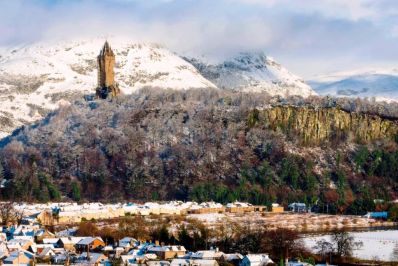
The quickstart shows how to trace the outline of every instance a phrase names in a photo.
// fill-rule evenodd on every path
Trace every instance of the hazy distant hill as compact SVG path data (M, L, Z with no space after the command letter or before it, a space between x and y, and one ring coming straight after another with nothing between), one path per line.
M382 101L398 101L398 69L387 69L383 70L354 71L350 72L341 72L318 77L308 82L314 89L318 93L321 95L329 95L343 97L358 97L363 98L367 97L369 98L373 97L377 100Z

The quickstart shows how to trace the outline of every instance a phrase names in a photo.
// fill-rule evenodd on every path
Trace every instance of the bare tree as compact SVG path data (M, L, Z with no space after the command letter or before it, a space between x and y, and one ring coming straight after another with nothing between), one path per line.
M315 246L312 248L317 251L315 252L320 255L323 259L328 260L329 257L329 263L331 263L331 258L335 251L333 244L324 239L320 239L322 240L317 241Z
M302 240L297 232L288 229L284 229L280 228L275 230L265 231L261 237L263 242L261 244L264 251L274 255L276 259L277 258L283 258L285 259L299 255L306 251Z
M360 248L364 244L360 241L355 241L354 237L351 235L346 231L334 231L331 237L332 241L335 247L335 254L340 257L351 257L353 252L353 250Z
M10 223L20 223L24 215L24 214L23 210L19 210L15 209L13 203L9 202L0 202L0 213L1 225L7 225Z

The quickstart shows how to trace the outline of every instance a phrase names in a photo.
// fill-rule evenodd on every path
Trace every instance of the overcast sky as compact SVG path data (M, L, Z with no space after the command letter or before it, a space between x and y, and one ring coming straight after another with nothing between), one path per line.
M350 69L378 67L398 67L398 0L112 0L89 0L85 1L69 0L0 0L0 45L10 45L49 39L59 39L83 37L88 36L125 35L137 41L148 41L160 43L179 53L192 53L218 59L229 56L240 51L263 51L274 58L292 71L306 78L319 74Z

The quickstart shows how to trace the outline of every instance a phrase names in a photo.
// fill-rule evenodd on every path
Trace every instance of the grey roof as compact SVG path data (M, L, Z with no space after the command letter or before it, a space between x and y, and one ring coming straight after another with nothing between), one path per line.
M90 251L89 255L89 259L87 259L87 252L83 252L80 256L78 260L81 261L88 261L90 263L94 263L98 261L101 256L105 256L101 253L91 253Z
M23 255L29 258L30 259L32 259L34 256L35 255L27 251L13 251L15 252L11 252L8 257L3 261L5 262L12 261L18 258L20 256L18 255Z
M39 256L43 257L41 256L46 256L51 250L52 252L52 248L50 247L46 247L46 249L45 247L39 255Z

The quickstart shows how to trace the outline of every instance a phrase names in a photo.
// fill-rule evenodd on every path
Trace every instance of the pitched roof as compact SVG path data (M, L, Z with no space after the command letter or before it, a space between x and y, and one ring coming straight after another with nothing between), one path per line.
M41 230L37 230L35 233L35 236L41 236L47 234L52 236L56 236L54 234L49 231L44 229L39 229Z
M76 244L83 239L85 238L83 237L62 237L56 242L62 242L65 246L65 244L67 245L69 244L74 245Z
M17 251L14 251L9 254L9 256L3 261L12 261L16 259L20 256L25 256L30 259L34 258L34 254L27 251L21 250Z
M55 253L51 247L46 247L46 249L45 247L39 255L41 257L47 256L52 254L56 254Z
M30 246L30 249L35 253L36 253L38 249L43 248L41 249L50 248L54 248L54 245L52 244L35 244L34 242L34 244Z
M76 244L79 245L88 245L92 243L93 241L97 239L103 242L103 240L99 237L86 237L82 239Z
M89 259L87 252L84 252L80 255L79 260L80 261L88 261L91 265L91 263L95 263L103 259L106 259L106 256L104 254L100 253L89 253Z
M30 240L26 239L17 239L13 238L15 239L11 239L6 243L7 245L7 247L11 248L19 246L20 247L22 247L26 245L27 244L32 244L34 243Z

